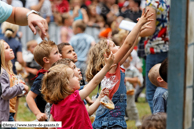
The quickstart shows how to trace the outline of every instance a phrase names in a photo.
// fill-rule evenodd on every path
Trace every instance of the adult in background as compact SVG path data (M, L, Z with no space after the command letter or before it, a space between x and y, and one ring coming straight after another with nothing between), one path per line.
M156 85L155 87L150 81L148 77L148 73L151 68L156 64L161 63L167 56L169 48L169 38L168 34L169 24L169 14L170 4L170 0L147 0L146 3L146 10L150 9L149 10L148 16L149 15L152 13L154 14L150 17L150 19L154 19L154 21L150 22L149 26L153 27L152 28L148 28L142 31L140 35L142 37L147 37L147 38L144 43L145 47L145 51L147 55L146 62L146 97L150 107L150 108L153 113L153 99L154 93L156 89Z

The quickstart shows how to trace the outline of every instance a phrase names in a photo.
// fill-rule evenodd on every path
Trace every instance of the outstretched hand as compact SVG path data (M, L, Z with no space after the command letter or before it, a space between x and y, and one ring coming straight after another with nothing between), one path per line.
M35 28L37 26L40 28L41 32L40 38L41 37L44 41L45 36L46 38L46 33L48 30L48 26L47 21L43 18L36 14L31 13L28 17L28 23L29 27L35 35L37 32Z
M113 65L115 58L112 52L110 52L109 57L106 52L105 57L105 65L107 65L111 68L116 65L114 63Z

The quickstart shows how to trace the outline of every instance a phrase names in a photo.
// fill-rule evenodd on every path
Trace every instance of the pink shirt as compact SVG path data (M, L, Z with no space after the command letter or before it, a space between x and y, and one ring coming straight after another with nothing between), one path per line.
M83 101L82 101L78 90L75 91L75 92L64 99L57 104L53 104L51 109L51 113L55 121L62 121L62 129L92 129L92 125L88 114Z

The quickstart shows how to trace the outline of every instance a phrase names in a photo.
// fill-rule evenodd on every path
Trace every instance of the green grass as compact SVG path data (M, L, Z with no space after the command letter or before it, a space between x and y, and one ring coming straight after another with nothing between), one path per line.
M24 104L26 101L25 102L25 97L24 97L20 98L20 99L18 111L17 120L20 121L32 121L36 119L36 118L33 113L30 112L24 105ZM141 121L142 116L144 116L150 114L151 114L149 106L145 99L146 98L139 98L138 103L136 103L137 109L138 107L139 117ZM138 129L135 126L135 121L127 121L127 129ZM90 95L90 99L93 95L96 95L97 91L97 87Z

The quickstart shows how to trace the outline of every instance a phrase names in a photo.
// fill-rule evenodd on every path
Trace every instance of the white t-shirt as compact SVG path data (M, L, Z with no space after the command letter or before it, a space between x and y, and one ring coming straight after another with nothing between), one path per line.
M51 16L52 14L51 8L51 4L49 0L45 0L40 10L39 11L41 15L41 16L46 17L47 16ZM26 0L26 8L31 9L30 7L38 4L39 2L39 0Z
M23 5L21 1L17 0L12 0L11 6L16 7L23 7ZM7 0L2 0L2 1L7 3Z

